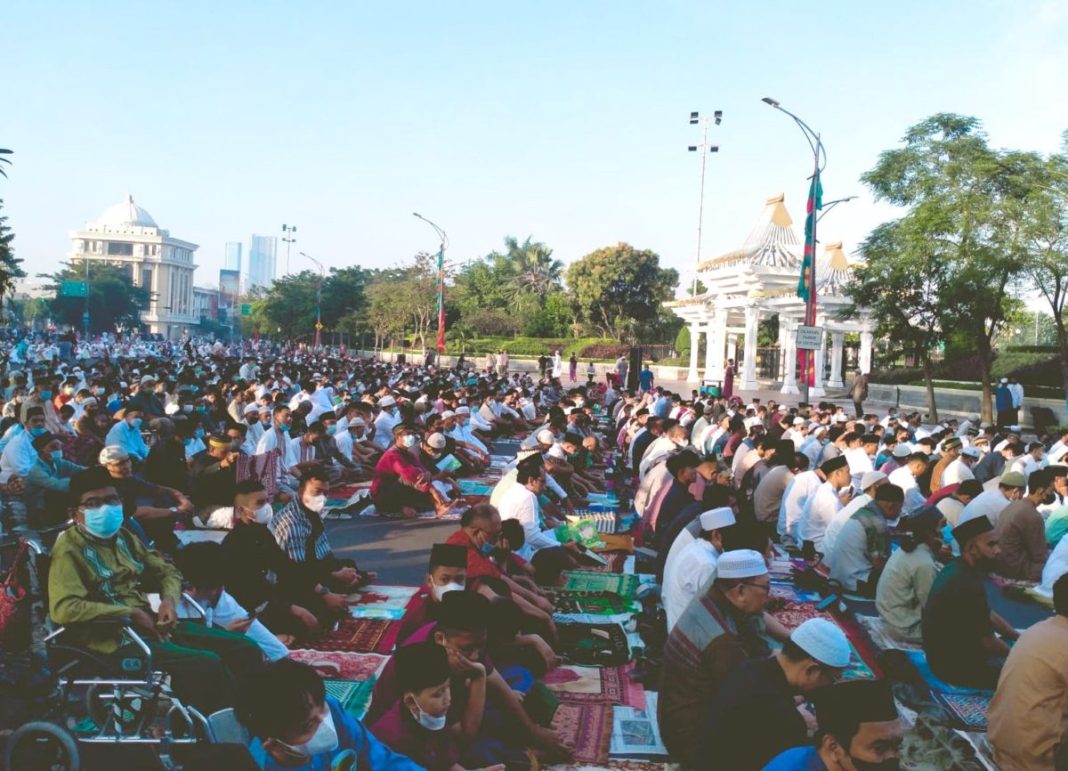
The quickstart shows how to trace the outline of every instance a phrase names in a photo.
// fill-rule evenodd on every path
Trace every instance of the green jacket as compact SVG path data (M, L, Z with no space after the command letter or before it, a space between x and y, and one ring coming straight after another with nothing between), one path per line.
M49 575L49 612L53 622L63 626L101 619L129 618L133 607L151 611L146 592L154 592L177 603L181 592L181 574L156 551L147 549L133 533L123 529L112 539L98 539L88 534L78 525L63 532L54 545ZM121 644L121 635L108 630L76 630L71 632L89 649L102 653L113 653Z

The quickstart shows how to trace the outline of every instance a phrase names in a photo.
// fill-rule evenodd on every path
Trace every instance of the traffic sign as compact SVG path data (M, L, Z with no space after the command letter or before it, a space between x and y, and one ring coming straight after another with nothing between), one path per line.
M251 304L241 304L241 316L251 316Z
M822 346L822 340L824 331L822 327L813 326L799 325L797 329L796 342L797 349L802 350L819 350Z
M323 330L324 326L321 322L317 322L314 327L318 330Z
M88 286L85 281L69 280L64 280L61 284L61 295L68 297L81 297L83 298L88 296Z

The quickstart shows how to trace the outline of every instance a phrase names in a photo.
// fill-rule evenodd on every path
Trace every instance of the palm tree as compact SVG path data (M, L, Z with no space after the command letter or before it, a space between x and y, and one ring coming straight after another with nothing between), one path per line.
M517 310L531 299L536 300L538 307L542 307L546 296L551 292L560 288L563 265L560 261L552 258L552 249L541 242L533 242L529 235L522 244L515 237L509 236L505 238L506 252L503 256L507 262L510 274L509 289L512 304Z

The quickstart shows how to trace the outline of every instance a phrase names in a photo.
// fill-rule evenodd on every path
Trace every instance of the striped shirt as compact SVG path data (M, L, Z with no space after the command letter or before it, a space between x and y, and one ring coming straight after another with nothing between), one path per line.
M299 563L310 561L307 552L310 539L314 544L314 553L310 559L323 560L331 556L332 552L321 521L317 515L308 513L295 498L273 515L268 527L282 551L292 560Z

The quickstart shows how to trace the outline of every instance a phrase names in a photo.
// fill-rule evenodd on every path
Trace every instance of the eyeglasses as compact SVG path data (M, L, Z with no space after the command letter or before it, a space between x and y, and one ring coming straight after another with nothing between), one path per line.
M97 508L103 505L117 505L122 503L122 499L118 494L114 494L100 498L95 497L84 499L80 502L80 507L89 509L93 508Z
M763 589L764 591L769 592L771 587L770 582L765 584L753 582L746 581L742 581L739 583L757 588Z

